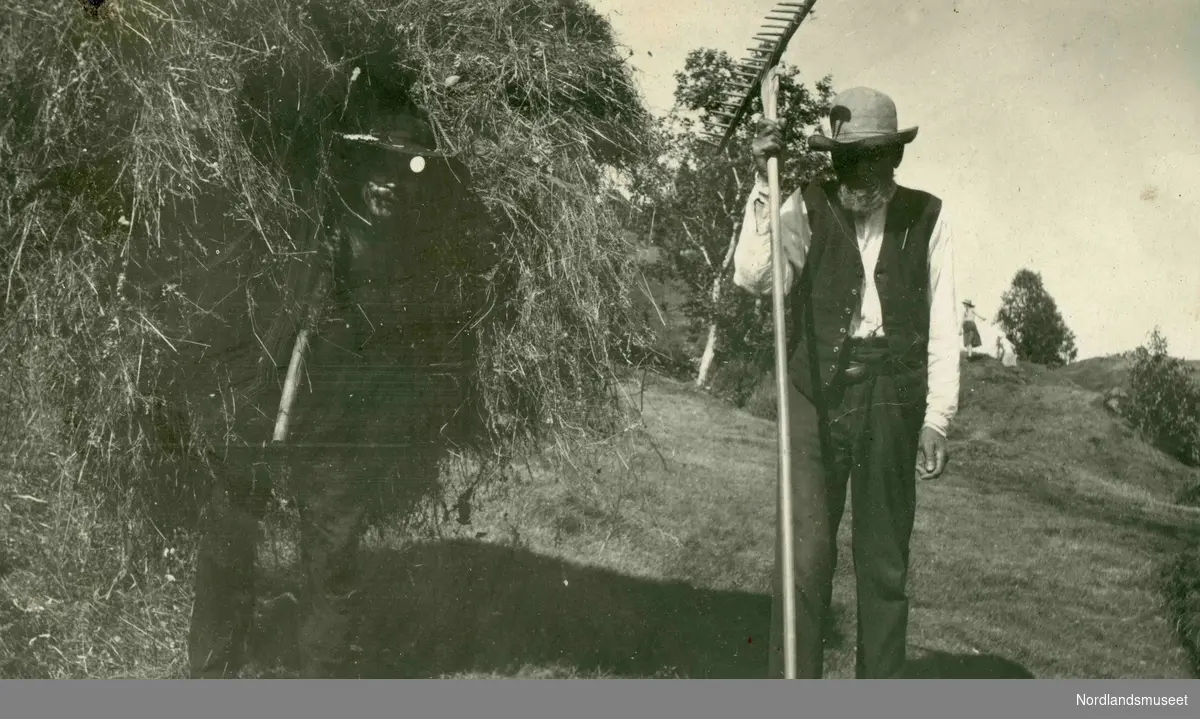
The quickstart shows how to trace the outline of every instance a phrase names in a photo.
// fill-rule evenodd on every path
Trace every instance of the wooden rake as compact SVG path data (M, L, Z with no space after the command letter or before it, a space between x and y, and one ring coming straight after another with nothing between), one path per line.
M778 158L771 156L768 160L768 176L772 243L773 309L777 390L778 436L778 488L780 561L782 574L784 676L788 679L796 679L796 645L793 520L790 450L790 435L784 292L784 264L780 228L781 197ZM779 82L777 68L788 43L817 0L801 2L781 2L768 14L760 32L754 36L759 46L747 49L750 55L735 68L731 84L733 89L723 94L722 110L710 114L706 121L705 140L723 152L749 110L755 93L761 91L764 119L777 120Z

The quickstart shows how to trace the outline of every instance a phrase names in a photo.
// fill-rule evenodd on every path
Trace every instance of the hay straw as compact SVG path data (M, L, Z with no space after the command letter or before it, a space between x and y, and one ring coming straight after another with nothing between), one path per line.
M165 408L186 407L180 443L202 447L256 440L248 424L227 415L231 405L271 425L262 390L277 385L311 289L333 180L328 173L333 129L365 129L375 120L370 108L355 110L354 93L365 85L409 98L428 113L442 147L462 154L483 204L503 230L502 265L493 282L514 279L511 322L478 326L480 368L475 378L489 420L483 452L506 454L538 444L586 440L621 424L613 380L614 349L637 341L643 330L631 308L632 259L605 187L605 169L634 163L646 145L647 118L605 21L579 0L108 0L105 13L85 13L74 0L8 4L0 32L0 98L9 114L0 129L0 215L3 219L0 274L6 281L0 342L6 378L29 386L64 417L63 447L102 446L101 437L125 436L125 449L108 453L105 476L123 488L145 473L166 440L148 437L141 419Z

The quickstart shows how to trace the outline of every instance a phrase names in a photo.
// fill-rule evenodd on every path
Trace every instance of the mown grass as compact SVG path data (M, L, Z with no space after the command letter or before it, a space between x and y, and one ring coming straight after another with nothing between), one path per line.
M1177 490L1196 481L1197 474L1152 449L1101 408L1100 395L1064 383L1058 374L1035 367L1011 372L990 362L973 370L964 390L964 409L955 431L956 463L947 482L926 487L918 532L929 543L917 565L916 593L936 599L927 610L931 630L966 620L975 628L973 641L990 643L992 650L1027 664L1041 677L1188 677L1187 663L1175 639L1158 582L1158 569L1198 534L1200 513L1175 503ZM936 578L973 575L981 579L949 585Z
M415 536L399 528L371 531L362 559L363 595L357 674L366 677L761 677L764 672L774 508L774 425L675 381L650 376L644 389L631 381L631 401L641 404L651 444L628 437L581 460L595 482L563 481L548 463L531 463L516 480L490 488L468 525L451 525L437 535ZM1177 640L1158 581L1160 568L1199 535L1200 513L1175 501L1180 488L1197 482L1198 474L1148 446L1102 409L1101 395L1035 366L1008 369L988 361L967 364L961 415L952 435L953 461L945 478L920 485L913 553L912 675L928 677L1149 678L1190 677L1188 658ZM16 500L19 486L5 484L5 547L21 546L27 553L0 581L4 676L180 677L190 589L185 548L179 558L121 579L98 570L114 566L112 549L97 538L90 550L63 530L88 528L86 507ZM266 531L260 559L264 576L251 677L295 677L295 555L289 515L284 511ZM841 534L829 676L853 677L854 600L848 517Z

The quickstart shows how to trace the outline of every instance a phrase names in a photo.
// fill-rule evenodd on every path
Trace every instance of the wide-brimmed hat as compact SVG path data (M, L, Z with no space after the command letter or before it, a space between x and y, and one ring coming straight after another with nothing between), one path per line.
M974 304L972 300L968 299L962 302L963 305L970 308L974 308Z
M916 125L899 131L895 103L885 94L871 88L857 87L838 94L832 102L829 120L831 136L814 135L809 138L809 147L815 150L826 151L845 149L868 149L891 145L907 144L916 137L918 130Z

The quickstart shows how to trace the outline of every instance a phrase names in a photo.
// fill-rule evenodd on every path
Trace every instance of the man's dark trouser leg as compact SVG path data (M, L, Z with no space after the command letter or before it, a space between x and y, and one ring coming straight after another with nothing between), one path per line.
M817 407L789 383L789 406L792 472L794 577L796 590L797 678L822 678L825 633L832 590L832 582L836 561L836 537L845 501L847 464L828 452L827 442L823 441ZM781 542L779 529L781 518L777 513L771 637L768 675L776 679L784 676Z
M254 570L259 523L265 511L270 489L265 472L248 462L244 471L236 471L229 463L213 460L214 475L210 502L206 508L205 527L198 551L195 579L195 595L188 640L189 670L191 678L234 678L245 662L245 644L253 619L255 604Z
M832 416L841 418L831 424L830 434L840 454L848 449L852 454L851 489L853 552L857 590L857 643L856 676L860 678L895 678L901 675L905 663L909 602L907 591L910 541L915 515L915 467L920 428L923 422L924 404L901 397L891 376L881 376L849 388Z
M314 462L303 467L298 485L298 499L301 518L301 556L306 582L302 600L299 634L301 657L301 677L322 678L337 676L349 665L355 611L352 594L355 587L358 548L366 514L364 483L379 478L365 475L366 471L359 462L349 459Z
M797 614L797 678L823 677L823 649L837 555L836 537L844 511L848 479L852 480L853 549L858 601L856 677L867 678L899 676L905 661L908 608L906 588L910 538L915 516L915 462L924 405L899 397L890 377L878 377L838 392L827 415L832 420L823 428L816 407L793 388L789 397L791 425L795 571ZM777 532L770 677L783 677L780 545Z

